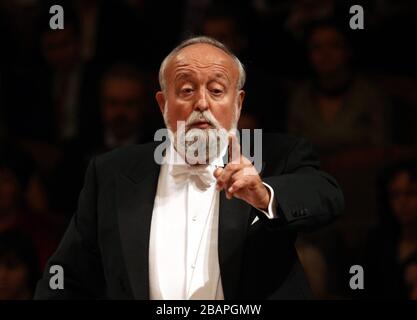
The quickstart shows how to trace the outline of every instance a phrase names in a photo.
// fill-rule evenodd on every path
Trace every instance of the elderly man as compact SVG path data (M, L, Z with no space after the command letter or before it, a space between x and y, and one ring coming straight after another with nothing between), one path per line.
M262 169L259 175L252 163L242 154L234 134L244 98L245 73L242 64L224 45L211 38L197 37L183 42L169 54L161 64L160 73L161 90L155 95L170 133L170 143L163 154L163 161L158 163L156 153L158 143L130 146L102 155L92 160L86 174L85 183L79 199L79 206L57 251L50 260L46 271L37 288L36 297L41 299L54 298L164 299L302 299L310 297L310 291L294 247L297 230L314 228L329 222L343 210L343 196L336 182L318 168L318 161L310 146L305 140L279 135L272 140L264 139L262 151ZM56 278L49 268L58 264L64 268L64 289L50 289ZM225 161L227 153L232 161ZM194 148L196 143L204 148Z

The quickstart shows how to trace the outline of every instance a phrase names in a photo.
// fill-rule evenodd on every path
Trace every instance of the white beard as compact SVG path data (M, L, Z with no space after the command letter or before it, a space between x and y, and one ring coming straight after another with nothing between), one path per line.
M236 114L231 128L229 131L222 127L209 110L201 112L197 111L192 112L186 121L177 121L177 131L174 133L172 129L169 125L167 114L167 103L166 103L163 116L166 125L169 130L171 140L176 150L184 159L189 165L207 165L224 153L228 145L228 138L230 133L235 133L237 124ZM213 128L202 129L198 128L190 128L191 125L202 120L207 121Z

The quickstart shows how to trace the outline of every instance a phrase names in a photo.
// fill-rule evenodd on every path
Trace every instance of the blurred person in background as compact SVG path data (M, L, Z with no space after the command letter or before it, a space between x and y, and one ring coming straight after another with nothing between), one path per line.
M63 4L65 12L64 29L51 29L49 23L51 16L47 0L41 8L39 23L33 29L37 29L37 45L39 56L34 67L13 76L8 76L3 88L5 113L12 135L28 148L37 162L56 161L66 144L72 144L76 140L77 144L83 145L88 143L99 129L99 116L97 90L99 77L103 67L94 61L84 61L82 56L81 31L81 24L76 11L69 1L59 2ZM40 163L40 165L50 166L46 163Z
M145 65L146 61L141 53L146 52L142 46L146 43L145 39L136 42L132 35L143 30L135 25L135 20L124 6L116 1L102 0L90 0L88 1L42 1L38 26L30 28L37 31L36 39L39 58L34 69L7 80L7 86L4 90L7 94L6 105L7 115L15 136L50 144L42 146L31 144L31 152L41 153L51 159L60 151L53 143L60 145L76 139L78 144L87 144L92 142L98 133L100 126L98 95L98 82L103 71L114 61L128 57ZM49 24L51 16L49 9L54 4L62 5L65 13L64 29L51 29ZM140 49L134 50L140 42Z
M65 7L65 29L50 29L47 16L43 18L40 39L41 53L44 60L43 73L38 81L41 81L38 95L41 100L36 102L42 103L46 106L41 114L36 118L48 129L49 141L64 142L79 138L80 140L87 139L91 132L98 127L98 118L97 102L94 93L97 86L100 71L97 65L83 61L82 56L80 22L71 7Z
M258 127L268 131L279 132L283 132L285 127L285 108L282 107L285 103L286 96L283 89L281 79L274 74L268 69L260 67L254 62L249 42L248 31L245 23L249 22L250 16L244 13L236 12L236 8L230 5L218 4L209 8L205 14L201 28L201 33L206 36L211 37L223 42L234 52L242 58L248 78L246 85L247 91L245 98L245 107L242 111L241 124L246 128L254 128L255 122ZM261 106L268 109L268 113L263 113Z
M217 5L209 8L204 15L202 20L201 33L209 37L212 37L226 44L233 52L237 52L242 57L243 61L247 59L247 55L248 41L247 34L244 29L244 17L237 12L235 8L229 5Z
M148 34L151 30L152 26L148 26L144 21L136 16L132 9L127 6L124 1L112 0L75 0L63 2L67 6L73 6L78 20L80 21L80 45L82 61L88 63L93 63L99 66L102 70L107 66L119 60L129 59L146 64L148 54L146 49L151 46L149 41Z
M407 259L402 266L403 281L404 281L406 289L406 292L408 299L413 300L417 300L417 251Z
M0 0L0 34L2 41L2 49L0 52L0 66L11 71L19 73L25 69L30 68L37 60L38 55L37 32L36 24L38 24L40 16L41 0L20 1L12 0Z
M5 230L18 224L23 211L26 209L23 205L24 194L34 174L30 160L26 156L10 147L2 145L0 159L0 230Z
M13 231L0 232L0 300L27 300L32 298L35 289L36 283L40 276L40 271L37 253L30 239L21 233Z
M0 231L14 230L19 231L28 236L34 244L40 259L40 267L44 266L47 260L56 248L63 229L62 222L48 212L42 211L37 211L36 207L44 209L43 205L37 206L35 202L42 202L42 199L36 199L36 197L43 197L43 193L35 190L41 191L42 188L38 186L35 176L34 168L29 158L22 153L10 147L3 147L1 151L0 164Z
M238 129L257 129L261 128L261 123L259 118L257 114L245 112L243 113L242 113L240 118L239 119L237 126Z
M365 289L363 293L365 298L407 298L407 292L406 285L402 276L401 267L417 250L417 161L410 161L389 166L382 174L379 181L380 189L380 221L378 226L370 230L363 254L363 259L365 274Z
M108 69L102 77L100 89L100 104L102 128L100 140L93 149L96 154L108 151L121 146L143 142L146 136L149 123L143 120L147 114L146 108L148 107L146 91L145 79L144 75L135 68L135 66L127 64L115 64Z
M329 299L330 297L329 291L327 285L327 280L328 268L325 257L319 248L307 242L303 242L302 240L298 242L296 248L302 265L306 273L307 278L315 299Z
M24 126L20 124L18 114L23 119L21 106L16 103L17 99L27 94L23 86L28 76L35 72L36 66L39 62L39 52L38 33L37 26L39 22L40 12L40 1L35 0L28 1L0 0L0 36L2 40L2 46L0 52L0 113L2 118L0 122L3 122L7 130L7 139L17 131L21 131Z
M41 45L42 55L45 60L48 73L48 79L45 79L45 85L48 86L48 91L51 95L52 110L50 116L54 135L60 140L70 139L76 136L78 132L79 98L80 85L82 80L82 69L80 49L79 31L77 23L71 21L66 19L64 29L53 30L46 26L41 35Z
M80 26L76 16L70 6L65 6L65 29L51 29L49 25L49 8L43 7L42 18L39 28L39 41L42 63L37 66L37 71L21 79L14 84L9 82L6 102L9 116L9 125L12 129L12 135L15 139L17 144L26 150L33 158L37 167L39 181L47 199L44 210L65 216L71 215L75 208L74 203L79 195L77 191L82 184L82 173L85 169L82 156L83 152L93 138L99 127L99 113L95 95L98 78L98 71L95 66L84 63L81 58L80 41Z
M415 58L417 54L417 45L415 40L417 36L417 2L414 0L404 0L400 1L390 0L372 0L373 3L366 7L367 15L367 31L371 32L372 40L366 45L367 49L367 66L373 67L377 71L382 71L392 76L411 76L415 78L417 74L417 64ZM405 35L403 37L398 35Z
M305 29L305 26L315 20L333 17L340 11L337 0L284 0L278 1L260 0L252 1L259 18L253 25L257 30L252 35L251 43L257 43L254 47L255 54L262 57L259 62L264 64L268 68L274 68L277 73L285 76L285 80L290 81L289 86L295 80L306 74L306 64L303 58L303 51L302 42ZM347 8L344 12L349 12Z
M135 53L121 43L137 43L132 36L134 28L127 28L126 24L132 22L127 12L117 5L109 5L110 1L60 1L52 4L62 4L65 11L65 28L52 30L49 25L51 14L49 13L50 1L46 1L42 6L40 23L37 29L39 36L37 37L41 61L34 70L13 78L8 78L4 88L7 125L16 144L27 150L35 161L39 172L39 180L46 195L48 204L47 210L68 218L75 209L78 191L82 184L82 179L85 166L83 155L100 139L100 110L98 89L100 76L106 65L116 57L115 52L121 54L136 54L135 59L140 59L141 55ZM85 50L87 27L97 24L93 29L98 32L93 38L87 37L96 44ZM97 6L97 19L89 24L90 15L84 13L95 11L88 8ZM115 40L109 44L110 39Z
M293 134L305 136L312 140L320 152L330 152L342 150L347 147L376 146L382 146L387 144L389 140L389 132L386 124L388 108L386 100L380 91L371 83L354 69L352 64L353 52L344 29L332 20L321 20L310 25L306 35L306 42L308 49L308 57L313 73L312 77L295 88L288 106L288 131Z
M294 0L289 9L288 16L285 23L285 28L288 29L295 38L302 38L304 32L304 28L306 24L310 23L316 20L332 17L335 12L335 5L334 0Z

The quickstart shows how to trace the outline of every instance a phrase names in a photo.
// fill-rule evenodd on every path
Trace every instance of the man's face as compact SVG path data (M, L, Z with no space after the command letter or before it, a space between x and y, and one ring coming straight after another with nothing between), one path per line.
M417 223L417 182L413 181L412 180L407 172L401 172L395 176L390 185L390 203L395 215L401 224L413 223Z
M74 34L73 28L69 26L69 27L62 30L55 30L49 31L44 34L42 38L42 48L43 54L45 58L50 66L57 70L64 70L69 67L70 67L76 62L79 57L79 45L78 40Z
M144 94L144 90L141 84L134 80L119 78L110 78L103 82L102 93L102 116L104 125L106 129L111 131L118 139L126 139L137 133L143 104Z
M310 39L309 48L310 46L309 53L311 63L315 71L319 75L324 75L336 72L347 66L350 54L343 36L339 32L334 29L326 27L322 27L314 31Z
M167 125L172 131L177 132L177 121L186 121L194 111L198 112L209 111L216 119L221 127L229 131L234 125L239 116L244 96L243 90L238 90L237 85L239 74L238 67L232 58L220 49L207 44L194 44L183 49L169 61L165 71L165 78L166 88L165 92L159 92L155 95L161 110L166 116ZM189 129L195 128L207 129L213 126L204 121L193 125Z

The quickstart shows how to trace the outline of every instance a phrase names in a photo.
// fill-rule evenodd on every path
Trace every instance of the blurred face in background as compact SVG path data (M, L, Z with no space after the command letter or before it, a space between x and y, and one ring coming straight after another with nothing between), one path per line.
M333 9L334 4L332 0L295 0L292 5L292 9L297 16L298 16L301 21L305 21L315 19L319 17L324 17L328 16L333 13L334 7Z
M332 75L341 71L348 67L350 56L350 52L344 36L340 32L333 28L329 27L320 27L312 32L309 42L309 56L310 62L316 74L320 76Z
M45 59L52 69L59 71L67 70L69 68L73 67L80 57L80 50L78 38L76 37L74 29L71 25L65 25L65 28L61 30L60 29L47 31L42 35L42 53Z
M243 44L242 41L242 37L239 33L237 29L236 21L231 17L224 17L221 16L212 18L206 20L203 25L203 34L209 37L211 37L219 41L224 44L237 55L241 52Z
M0 219L3 214L8 213L15 208L19 193L19 185L15 175L11 171L6 168L0 168Z
M390 201L391 207L396 217L401 224L417 224L417 181L413 181L410 176L407 172L400 172L393 178L391 182L389 187L389 191Z
M113 78L108 78L103 82L101 94L101 105L102 119L105 130L109 131L118 139L127 139L138 133L140 121L143 112L145 92L142 84L132 79L115 77Z
M30 299L30 292L28 284L28 271L25 265L20 261L12 254L8 254L0 257L0 300L7 300Z

